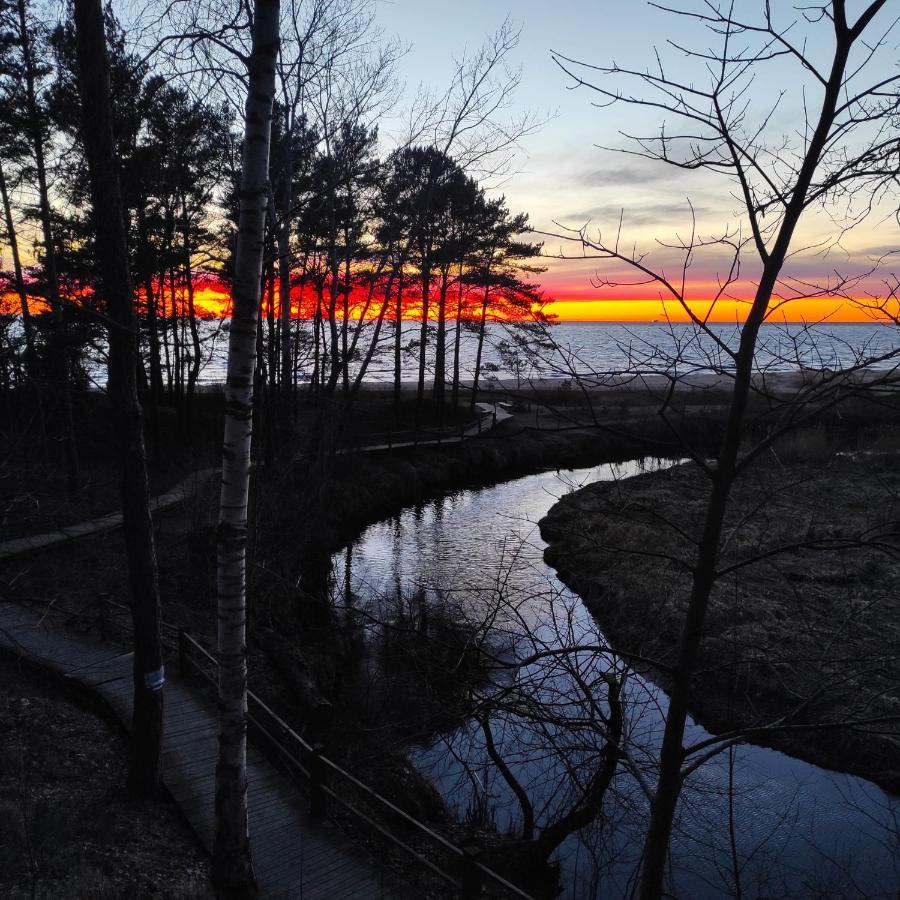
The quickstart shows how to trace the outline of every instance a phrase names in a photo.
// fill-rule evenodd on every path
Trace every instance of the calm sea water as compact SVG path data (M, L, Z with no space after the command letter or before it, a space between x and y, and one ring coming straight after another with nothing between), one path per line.
M569 379L576 375L600 375L625 372L658 373L674 370L684 374L731 370L733 363L716 338L726 347L735 347L740 334L734 325L712 325L714 338L687 325L583 323L566 322L551 326L543 335L526 337L524 330L495 323L490 325L482 359L482 381L492 378L529 380L534 378ZM856 365L861 358L874 360L873 365L881 369L897 364L891 354L900 353L900 328L879 324L824 324L807 327L796 324L762 326L756 363L758 369L773 372L795 371L799 366L836 369ZM200 383L213 384L224 380L227 345L227 323L202 323L203 362ZM378 351L367 372L366 381L373 384L393 381L393 329L384 327ZM419 324L405 321L402 332L402 379L413 382L418 376ZM471 380L475 369L476 339L472 332L463 328L459 351L461 378ZM305 347L300 359L300 379L307 380L312 376L311 323L301 323L301 340ZM91 375L98 384L105 383L105 363L99 354L91 365ZM454 325L448 327L448 377L452 372ZM372 326L367 324L357 346L364 353ZM429 378L433 347L429 355Z
M736 852L744 897L895 898L900 887L900 802L865 780L827 771L772 750L744 744L701 767L687 779L671 859L677 896L696 900L734 896L728 816L733 813ZM346 550L333 559L340 582L348 579L357 605L371 604L377 617L383 598L399 590L455 602L462 617L489 620L498 634L532 633L522 652L564 645L606 642L588 610L543 561L544 543L535 524L562 493L594 481L628 477L666 463L651 460L563 472L546 472L481 489L460 491L407 510L367 529L353 546L348 565ZM604 825L567 840L560 849L566 898L593 900L628 896L638 865L647 812L647 798L634 777L622 769L604 808ZM501 831L516 821L517 807L509 789L489 766L480 729L471 721L411 754L415 764L435 782L448 802L462 817L478 798L485 803ZM546 738L513 717L499 715L492 720L496 741L511 768L533 797L539 822L546 820L567 796L562 754L549 751ZM666 694L650 681L633 673L626 690L627 732L632 757L651 782L667 705ZM536 664L518 675L528 691L561 714L571 709L573 667ZM622 663L612 653L581 653L569 657L582 680L589 682ZM692 722L685 737L688 744L706 739L709 732ZM604 693L602 681L596 693L602 705Z

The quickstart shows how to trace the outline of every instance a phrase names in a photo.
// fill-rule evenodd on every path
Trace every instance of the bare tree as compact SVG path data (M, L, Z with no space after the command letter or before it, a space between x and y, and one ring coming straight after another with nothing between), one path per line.
M705 517L692 566L690 597L681 630L678 659L670 680L670 701L642 866L640 896L647 899L661 897L671 832L684 776L684 731L711 592L717 579L726 513L735 480L770 443L779 428L773 429L762 442L747 447L746 424L760 326L799 289L782 292L784 266L795 251L795 234L804 212L837 196L853 199L862 188L877 189L896 166L896 137L891 128L900 75L868 76L869 65L884 46L895 22L870 35L886 4L883 0L867 4L851 22L843 0L795 8L798 22L784 24L765 3L757 19L741 18L734 3L705 2L690 10L660 7L707 28L719 43L718 50L678 49L706 68L708 83L689 83L669 72L658 57L655 70L592 66L556 54L555 60L576 82L599 93L602 105L629 105L661 112L684 126L648 137L634 136L637 154L678 167L723 173L733 181L749 230L749 238L736 231L710 242L696 236L678 242L684 263L678 279L654 268L644 256L588 235L586 227L571 235L590 255L631 265L642 283L657 284L730 363L733 379L720 448L713 463L694 456L710 481ZM741 253L749 246L757 253L759 274L735 350L709 327L711 310L700 311L689 301L687 271L699 246L728 248L732 258L716 299L727 295L740 270ZM772 146L766 140L775 102L757 122L750 114L754 73L763 65L781 59L796 61L819 95L816 111L807 97L809 116L798 141ZM800 24L826 26L833 41L824 67L794 35ZM814 408L807 403L787 416L787 428L808 416ZM850 225L859 218L848 210Z
M223 896L245 897L254 893L247 813L246 736L247 723L246 588L247 510L250 475L254 376L268 190L268 166L275 84L275 62L279 45L279 0L256 0L253 11L251 52L247 62L249 76L241 173L240 210L232 286L233 307L227 370L225 433L223 447L222 484L217 542L218 556L219 757L216 769L216 832L214 852L214 877Z

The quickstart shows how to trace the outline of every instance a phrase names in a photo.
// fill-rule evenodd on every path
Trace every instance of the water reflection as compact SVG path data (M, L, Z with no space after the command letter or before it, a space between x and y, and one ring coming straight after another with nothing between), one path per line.
M489 622L496 645L524 657L543 655L511 677L494 679L480 689L484 708L499 707L486 716L490 735L515 779L525 788L539 826L553 820L581 800L572 793L572 782L589 783L609 734L611 674L621 689L625 753L603 803L602 824L565 841L559 849L567 898L625 897L633 887L666 702L665 694L618 658L579 599L566 589L542 560L545 546L535 525L560 495L593 481L628 477L669 463L647 460L564 472L547 472L479 490L463 491L418 506L370 528L334 562L356 604L374 612L385 595L422 597L423 601L449 603L460 621ZM733 896L737 880L746 896L894 897L900 882L897 859L900 805L874 785L854 777L830 773L766 748L741 745L708 761L687 779L672 854L672 870L679 897ZM432 779L458 815L491 822L503 832L521 827L522 811L514 792L488 759L484 722L471 721L411 753L415 764ZM689 723L687 745L710 737L699 725ZM554 656L565 645L592 648Z

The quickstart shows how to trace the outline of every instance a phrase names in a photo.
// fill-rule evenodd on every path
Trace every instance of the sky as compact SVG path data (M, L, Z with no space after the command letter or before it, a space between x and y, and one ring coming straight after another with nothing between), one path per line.
M551 51L596 65L616 64L641 69L653 64L655 48L671 73L701 85L708 76L689 65L668 41L701 49L711 47L710 36L693 21L658 10L642 0L579 0L455 0L451 4L412 0L378 0L377 19L387 35L395 35L409 48L399 65L405 88L396 108L407 106L420 83L440 91L452 76L453 58L478 45L509 16L522 31L509 63L521 69L521 82L511 106L548 119L540 131L524 138L512 172L501 187L512 210L529 212L534 228L552 233L588 225L591 237L614 238L622 218L621 245L648 254L644 259L670 277L680 277L682 255L659 245L683 239L691 233L693 207L698 235L711 237L746 224L730 183L719 175L687 171L602 148L632 148L620 132L656 133L661 119L660 112L598 107L598 95L585 88L573 89L572 79L552 60ZM678 314L674 306L661 307L655 286L621 286L621 282L635 279L624 265L592 260L550 260L542 283L562 318L645 319ZM790 261L788 273L823 286L840 277L869 270L872 259L900 246L900 229L890 212L897 207L896 195L828 251L805 252ZM821 94L794 62L767 63L751 87L748 121L774 108L768 134L774 146L783 134L796 143L805 99L812 107ZM697 301L710 299L731 262L716 249L698 253L688 274L688 296ZM783 309L791 319L864 319L858 309L829 297L795 301ZM832 242L837 228L827 214L817 211L804 217L794 247ZM828 26L801 24L808 55L816 61L827 60L831 37ZM733 294L741 301L752 295L758 265L748 249ZM872 71L877 76L896 73L898 34L891 34ZM853 296L878 293L892 270L889 260L873 277L853 288ZM547 254L577 255L578 248L563 240L544 237ZM742 302L722 302L718 317L731 321L742 312ZM755 0L737 0L740 13L752 15L763 6ZM849 0L850 17L862 7L860 0ZM789 12L790 3L773 5L781 13ZM597 287L603 279L618 282L618 286ZM390 136L390 120L381 129Z
M376 20L386 39L396 38L407 49L397 65L400 82L393 111L377 120L385 152L401 139L408 112L421 85L441 94L450 81L458 58L474 50L509 17L521 35L507 62L521 74L518 89L508 98L510 115L530 113L545 124L522 139L506 177L489 185L491 194L503 193L512 212L526 212L544 242L546 272L539 276L552 313L566 320L637 321L686 317L675 302L661 302L662 290L622 262L584 258L571 230L584 228L591 239L614 243L678 285L686 277L686 295L699 312L706 312L733 260L716 244L694 252L689 270L682 272L684 254L674 247L692 236L708 241L726 233L748 235L747 221L732 181L706 171L688 171L619 151L635 149L624 133L656 135L664 115L659 110L603 105L597 92L577 86L553 59L552 52L593 65L617 65L641 70L654 66L657 51L669 74L684 82L705 85L710 77L698 64L687 63L674 44L702 50L713 47L711 35L689 18L661 11L645 0L373 0ZM900 250L900 231L896 215L900 192L892 193L837 244L841 206L806 212L792 247L810 248L789 258L779 295L792 297L798 284L820 296L780 306L776 316L796 320L866 320L861 307L835 296L832 287L839 278L858 275L872 268L876 259ZM771 147L801 143L804 101L812 109L821 97L820 89L795 61L777 60L760 67L748 95L747 123L772 113L765 136ZM716 306L712 318L729 322L742 318L755 287L760 264L749 246L742 255L739 277ZM815 63L827 63L833 38L828 23L798 23L792 33ZM884 293L884 284L900 271L900 258L886 257L867 278L847 290L857 300ZM871 78L895 76L900 70L900 30L892 31L874 61ZM757 16L764 0L734 0L741 15ZM117 0L126 19L150 8L133 0ZM780 0L772 5L785 25L795 4ZM879 22L886 27L898 13L896 0L890 0ZM784 152L766 158L766 170L779 171ZM846 0L851 21L863 6L865 0ZM679 0L681 9L699 9L703 0ZM669 116L667 134L675 128Z

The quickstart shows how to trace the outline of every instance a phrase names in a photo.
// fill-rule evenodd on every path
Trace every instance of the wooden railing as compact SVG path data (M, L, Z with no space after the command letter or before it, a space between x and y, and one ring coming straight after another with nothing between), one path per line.
M483 430L487 430L492 426L484 424L492 417L482 416L476 420L462 423L452 429L437 429L421 428L417 430L391 430L380 432L368 432L364 435L359 435L354 438L346 438L341 446L335 450L340 455L378 450L390 451L394 449L439 446L446 444L457 444L481 435Z
M479 861L476 846L459 847L431 829L321 753L321 748L306 741L253 692L248 692L248 722L253 736L266 744L285 764L307 789L311 814L322 817L328 815L332 803L338 804L366 828L370 829L411 858L415 864L451 886L466 900L482 896L484 888L491 888L491 895L519 900L535 900L531 896ZM183 629L178 631L179 664L183 674L197 672L216 688L218 664L216 658ZM400 824L420 842L428 845L430 851L428 856L397 833L390 823Z

